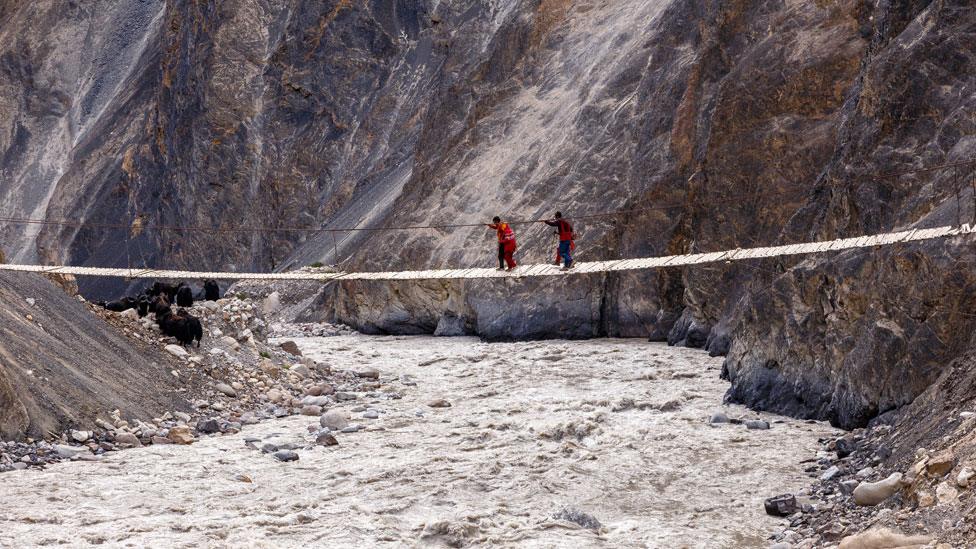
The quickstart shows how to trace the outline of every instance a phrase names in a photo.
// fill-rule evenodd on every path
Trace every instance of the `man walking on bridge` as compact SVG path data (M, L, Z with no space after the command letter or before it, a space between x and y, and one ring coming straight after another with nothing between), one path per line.
M557 259L555 264L560 265L560 257L563 261L564 269L571 269L573 266L573 259L571 253L574 243L574 235L572 225L567 221L563 219L561 212L557 211L553 219L542 221L547 225L557 228L557 233L559 237L559 243Z
M496 216L493 219L493 223L488 225L489 228L496 230L498 243L498 250L499 270L505 270L506 263L510 272L517 266L513 256L517 248L515 234L509 224L501 221L500 217Z

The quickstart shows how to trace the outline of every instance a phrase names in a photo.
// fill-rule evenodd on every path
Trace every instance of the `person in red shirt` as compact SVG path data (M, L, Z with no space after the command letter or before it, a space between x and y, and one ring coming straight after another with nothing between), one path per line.
M556 265L560 264L560 257L563 261L564 269L571 269L573 266L572 250L575 246L574 241L574 234L572 225L567 221L563 219L561 212L557 211L553 219L543 221L545 224L556 228L559 239L559 245L557 253Z
M516 265L513 255L517 248L515 234L510 225L501 221L500 217L496 216L493 219L493 223L488 225L489 228L496 230L498 243L498 248L499 270L505 270L506 263L509 271L514 269Z

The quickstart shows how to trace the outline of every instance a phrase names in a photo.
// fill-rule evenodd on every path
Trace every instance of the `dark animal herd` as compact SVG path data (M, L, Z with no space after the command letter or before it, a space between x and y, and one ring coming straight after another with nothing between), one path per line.
M202 326L198 318L188 313L183 307L191 307L195 300L216 301L220 296L219 286L215 280L205 280L202 291L195 294L191 288L184 283L173 284L156 281L135 297L127 296L115 301L98 303L106 309L117 312L121 312L130 309L135 309L142 318L153 312L157 323L164 334L175 338L184 346L191 345L195 340L198 348L203 335ZM180 307L175 313L172 308L173 304Z

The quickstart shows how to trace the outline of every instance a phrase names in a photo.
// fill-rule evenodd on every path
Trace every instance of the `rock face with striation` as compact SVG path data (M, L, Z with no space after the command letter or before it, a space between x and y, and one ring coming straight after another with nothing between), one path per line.
M349 269L400 269L494 264L493 234L484 227L372 232L296 230L420 226L484 222L496 214L516 220L632 209L628 215L576 220L579 260L685 253L843 236L973 220L972 166L886 177L879 174L973 159L976 148L972 90L976 64L970 40L976 17L965 0L878 2L834 0L807 2L690 0L322 1L105 0L97 5L0 1L0 205L13 214L117 224L111 228L0 225L0 246L13 260L206 269L287 269L319 261ZM795 260L769 260L685 269L540 280L397 283L346 282L323 289L305 316L338 319L369 332L471 334L492 338L641 336L725 354L730 399L761 408L859 426L876 414L909 402L936 378L939 366L969 347L973 261L968 242L932 243ZM517 224L521 262L551 262L556 240L547 226ZM238 227L243 224L277 231L180 232L172 227ZM81 281L89 295L116 290L108 281Z

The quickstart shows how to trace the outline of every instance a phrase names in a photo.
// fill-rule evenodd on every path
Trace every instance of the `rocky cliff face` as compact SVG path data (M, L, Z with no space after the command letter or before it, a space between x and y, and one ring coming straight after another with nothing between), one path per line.
M0 1L0 171L0 201L10 213L119 223L119 228L2 226L0 246L18 260L61 260L79 264L278 270L320 261L358 270L493 264L492 236L482 227L384 232L295 231L295 226L325 229L481 222L496 214L517 219L542 217L557 209L575 215L628 208L635 214L577 221L581 260L699 251L858 234L972 218L971 167L880 178L876 174L971 159L974 151L973 9L962 0L681 1L656 0L334 1L321 2L122 0L74 4ZM349 283L324 291L317 302L326 314L373 332L478 333L490 338L612 335L645 336L725 353L732 398L752 405L854 425L881 411L908 402L935 378L937 367L967 346L971 255L964 243L939 244L811 259L545 281L390 284ZM523 261L550 261L554 237L541 225L517 225ZM271 227L277 231L175 232L158 226ZM109 289L83 280L89 294Z

